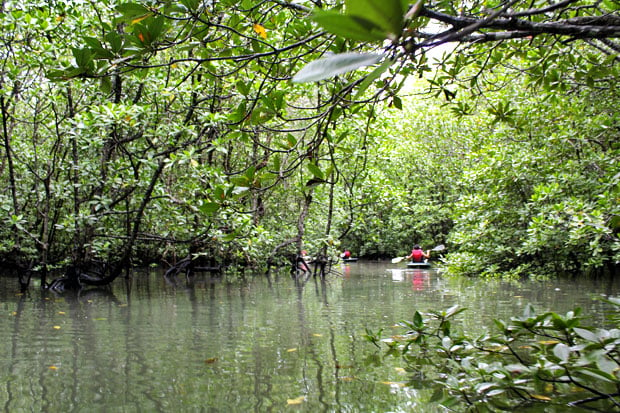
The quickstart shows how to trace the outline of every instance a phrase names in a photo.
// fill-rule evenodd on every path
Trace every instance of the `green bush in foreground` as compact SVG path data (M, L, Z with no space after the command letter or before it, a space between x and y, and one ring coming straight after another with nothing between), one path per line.
M537 315L531 305L526 306L523 316L513 318L508 322L494 320L498 333L473 338L453 329L452 320L465 309L455 306L445 311L424 313L416 312L412 321L404 321L400 324L408 330L406 334L382 340L379 334L368 332L367 339L379 347L384 343L391 355L399 355L407 362L407 370L413 373L411 385L421 382L438 386L431 400L454 411L498 411L519 409L519 411L565 411L570 408L604 412L620 411L620 298L612 298L608 302L615 308L609 318L611 329L582 326L581 310L577 308L563 316L550 311Z

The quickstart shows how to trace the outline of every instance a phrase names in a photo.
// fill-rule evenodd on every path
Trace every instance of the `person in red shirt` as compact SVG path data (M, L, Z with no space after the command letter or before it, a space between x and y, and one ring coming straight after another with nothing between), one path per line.
M425 258L426 259L430 258L430 251L424 252L419 245L416 244L413 249L410 255L406 257L406 259L410 259L414 262L423 262Z

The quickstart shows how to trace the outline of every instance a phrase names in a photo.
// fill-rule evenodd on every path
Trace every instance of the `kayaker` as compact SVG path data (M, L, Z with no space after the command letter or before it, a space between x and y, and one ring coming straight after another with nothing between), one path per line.
M417 245L414 245L413 249L410 255L406 257L406 259L410 259L414 262L423 262L425 258L426 259L430 259L430 250L426 252L424 252L420 246L420 245L415 244Z
M346 250L341 254L341 258L347 259L351 257L351 252L349 250Z

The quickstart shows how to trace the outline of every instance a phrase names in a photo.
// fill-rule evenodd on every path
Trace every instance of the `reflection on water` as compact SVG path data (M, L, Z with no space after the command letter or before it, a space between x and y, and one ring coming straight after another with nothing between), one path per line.
M444 309L456 304L469 308L458 320L470 331L490 328L492 318L506 318L520 313L529 301L542 310L565 312L578 305L597 322L603 323L606 306L592 296L619 295L619 283L601 279L536 282L510 282L444 278L434 270L394 268L393 264L357 262L341 266L339 275L320 280L293 280L286 275L267 278L260 276L243 283L227 283L205 276L165 280L159 270L135 274L131 281L118 280L111 288L85 291L76 295L59 296L34 289L21 295L16 280L0 278L0 301L2 308L0 336L2 344L0 402L5 411L197 411L282 411L290 408L306 411L432 411L437 408L428 403L432 391L414 383L399 360L385 354L363 339L367 328L373 332L383 328L386 336L402 332L395 325L403 319L410 319L416 310Z

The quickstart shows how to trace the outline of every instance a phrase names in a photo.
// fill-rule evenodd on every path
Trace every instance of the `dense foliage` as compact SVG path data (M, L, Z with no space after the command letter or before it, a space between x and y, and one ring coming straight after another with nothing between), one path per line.
M448 243L447 263L452 272L471 274L545 274L616 265L619 260L618 153L617 38L620 28L616 2L449 2L409 4L405 1L286 2L280 1L144 1L5 1L1 3L0 102L3 146L1 207L6 212L0 251L4 261L39 273L45 286L48 270L63 267L76 283L109 283L130 263L165 262L178 269L239 264L260 268L286 262L303 248L318 256L333 257L344 246L365 257L385 257L405 253L414 241L430 246Z
M612 299L608 302L615 309L609 313L610 328L597 328L588 326L578 308L563 315L552 312L537 313L531 306L527 306L522 317L515 317L508 321L495 320L497 332L474 337L464 334L455 325L455 317L466 309L456 306L444 311L425 314L416 311L412 321L402 321L402 327L408 330L404 335L381 339L381 333L368 332L367 339L379 347L387 346L388 354L400 356L405 360L412 375L412 382L433 383L440 386L432 400L454 411L504 411L508 410L535 411L537 405L546 411L563 411L571 407L582 407L590 411L617 411L620 407L618 400L620 381L618 377L620 336L618 310L620 300Z

